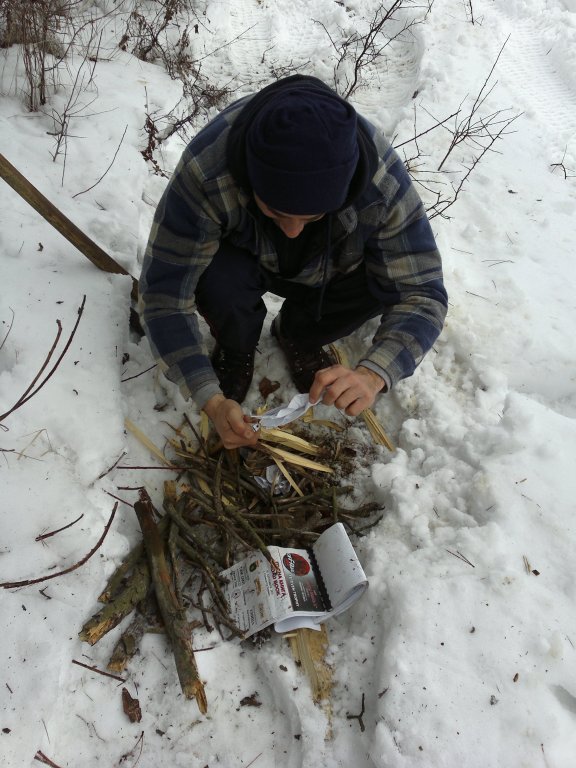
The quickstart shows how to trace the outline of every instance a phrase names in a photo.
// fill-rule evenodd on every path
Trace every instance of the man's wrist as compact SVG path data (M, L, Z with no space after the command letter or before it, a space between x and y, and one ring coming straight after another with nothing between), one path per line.
M202 408L209 418L213 421L217 410L220 404L226 400L223 394L217 394L209 398Z
M356 371L362 375L366 376L372 383L375 388L378 392L382 390L387 388L387 384L384 378L371 369L362 365L356 367Z

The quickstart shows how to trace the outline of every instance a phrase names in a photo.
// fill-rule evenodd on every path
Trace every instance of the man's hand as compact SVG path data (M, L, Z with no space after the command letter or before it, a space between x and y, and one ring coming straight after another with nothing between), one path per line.
M322 396L322 403L326 405L334 405L350 416L356 416L366 409L372 406L378 393L386 386L383 379L370 369L360 366L353 370L341 365L335 365L317 372L310 390L309 398L311 402L317 402Z
M207 401L203 409L211 420L220 437L225 448L230 449L256 444L259 436L248 423L241 407L236 401L227 399L222 395L215 395Z

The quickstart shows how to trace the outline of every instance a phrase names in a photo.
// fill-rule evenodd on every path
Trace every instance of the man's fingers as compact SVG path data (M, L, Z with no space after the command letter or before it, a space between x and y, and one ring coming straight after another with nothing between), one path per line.
M225 448L230 449L250 445L254 445L258 440L259 436L245 420L241 406L236 402L230 399L220 400L217 406L217 410L213 417L214 424Z
M339 365L319 371L316 375L313 388L310 393L310 399L321 397L324 405L333 405L350 416L355 416L373 404L378 389L375 385L372 377L361 372Z
M228 423L232 432L241 437L248 438L254 434L254 430L248 425L245 422L242 414L238 415L239 414L235 411L228 415Z
M316 402L322 397L324 390L340 377L343 371L349 370L340 365L336 365L328 368L321 369L317 371L309 394L309 398L311 402Z

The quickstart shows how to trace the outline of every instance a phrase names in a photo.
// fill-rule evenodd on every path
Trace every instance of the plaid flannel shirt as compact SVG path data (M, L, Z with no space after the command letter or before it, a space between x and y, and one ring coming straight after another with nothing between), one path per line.
M154 354L170 380L177 384L185 398L193 398L199 407L221 391L199 327L194 296L198 280L225 238L257 255L264 269L278 274L278 257L273 244L249 211L250 193L239 187L226 164L227 133L249 96L230 105L207 124L187 146L158 204L143 263L140 281L140 316ZM358 117L374 141L380 160L370 184L353 204L332 215L330 257L327 275L328 282L336 273L348 273L364 262L367 276L388 307L369 347L357 362L381 374L389 388L412 373L441 332L447 306L440 257L421 201L403 163L383 135L362 116ZM293 280L311 286L321 286L323 278L322 259L318 254Z

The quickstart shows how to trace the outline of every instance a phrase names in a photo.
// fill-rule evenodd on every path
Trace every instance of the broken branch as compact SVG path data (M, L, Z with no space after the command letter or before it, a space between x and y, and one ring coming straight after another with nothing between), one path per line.
M179 603L173 588L171 576L165 554L163 541L154 518L154 510L150 498L145 490L141 490L139 500L135 503L134 508L142 531L150 569L160 610L173 648L177 671L183 693L188 699L195 698L201 713L207 714L207 702L202 681L200 679L193 652L190 627L184 608Z
M111 526L115 516L118 505L118 502L116 502L109 519L100 538L94 547L90 550L86 556L76 563L68 568L53 574L48 575L29 580L25 580L16 582L8 582L0 583L0 588L8 589L24 587L40 583L63 576L79 568L87 562L101 546Z

